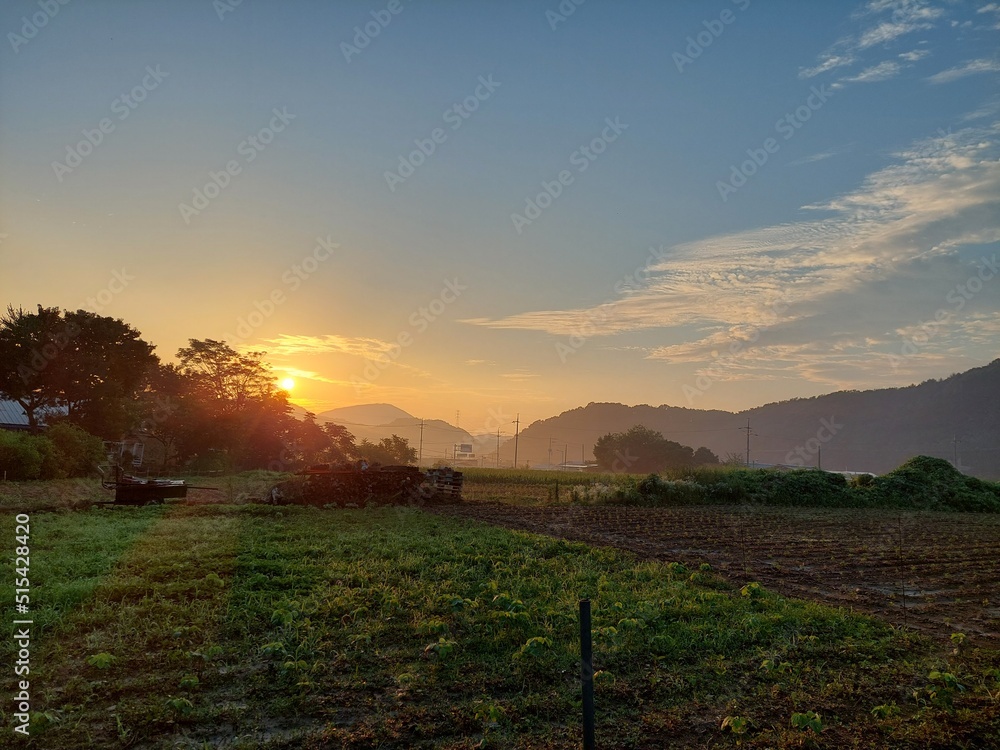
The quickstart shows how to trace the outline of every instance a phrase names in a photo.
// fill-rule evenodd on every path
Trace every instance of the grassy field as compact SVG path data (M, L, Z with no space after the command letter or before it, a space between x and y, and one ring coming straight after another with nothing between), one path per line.
M19 744L42 748L474 748L572 748L579 747L578 598L593 600L599 746L604 747L812 747L987 748L1000 744L1000 658L958 638L947 651L912 633L837 609L779 597L759 585L732 586L696 564L642 561L628 553L507 530L401 507L363 511L219 504L32 513L32 738ZM0 599L13 600L12 557L5 555ZM8 550L14 545L14 516L1 515L0 536ZM11 732L10 700L3 702L4 732ZM13 643L3 641L4 664L12 664Z

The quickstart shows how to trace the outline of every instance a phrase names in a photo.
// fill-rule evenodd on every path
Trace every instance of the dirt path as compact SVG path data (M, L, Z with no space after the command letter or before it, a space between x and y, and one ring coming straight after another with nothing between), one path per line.
M500 526L629 550L645 557L694 565L707 561L719 573L737 583L757 581L782 594L850 608L945 639L957 630L995 645L1000 641L1000 518L988 515L885 511L709 506L670 508L552 506L529 507L477 502L436 507L431 511L473 519Z

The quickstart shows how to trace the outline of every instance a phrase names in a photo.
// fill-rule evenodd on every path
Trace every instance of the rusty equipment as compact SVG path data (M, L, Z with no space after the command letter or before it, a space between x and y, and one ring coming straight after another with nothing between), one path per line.
M346 507L350 505L361 507L372 505L417 505L438 501L457 500L461 499L462 473L449 469L433 469L423 472L418 468L410 466L381 466L365 467L322 464L310 467L273 488L266 501L271 503Z
M115 466L112 478L102 479L102 487L115 492L114 505L135 505L162 504L166 498L186 498L188 486L184 480L176 480L152 478L141 478L126 474L120 466Z

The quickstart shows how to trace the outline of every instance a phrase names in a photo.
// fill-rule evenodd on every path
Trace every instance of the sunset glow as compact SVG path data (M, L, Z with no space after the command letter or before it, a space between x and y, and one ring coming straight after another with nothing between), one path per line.
M715 10L699 3L586 3L569 15L527 3L398 3L393 14L348 3L86 3L66 5L34 36L19 33L37 5L15 1L0 8L0 27L18 32L0 73L0 299L32 311L39 304L117 316L134 325L168 363L190 338L224 340L240 351L260 351L281 378L298 379L293 401L315 412L364 403L391 403L411 414L487 427L491 411L532 421L596 401L736 410L844 389L904 386L987 364L1000 345L998 284L1000 153L997 46L1000 15L995 3L766 3L726 0ZM377 15L392 21L373 38Z

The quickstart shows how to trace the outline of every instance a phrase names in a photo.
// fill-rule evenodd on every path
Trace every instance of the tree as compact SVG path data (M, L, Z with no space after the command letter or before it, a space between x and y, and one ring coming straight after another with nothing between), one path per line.
M641 425L636 425L623 433L610 433L599 438L595 443L594 454L601 468L615 472L644 473L658 472L668 468L692 466L694 453L691 448L666 439L662 434Z
M25 411L29 425L33 430L37 429L45 410L58 406L58 392L53 383L51 362L56 359L75 334L62 320L58 308L44 308L39 305L37 314L33 314L8 306L6 313L0 319L0 390L0 396L18 403Z
M121 320L102 316L83 310L63 313L57 308L39 308L36 314L9 306L0 320L0 396L16 401L25 409L30 427L36 429L46 416L63 409L67 420L96 435L112 439L119 437L135 421L136 396L158 359L153 353L154 347L141 339L139 332Z
M694 453L692 463L694 466L717 465L720 463L719 457L706 447L699 447Z
M364 439L357 447L356 454L371 464L394 465L407 465L417 462L417 450L408 446L408 440L394 434L389 438L384 438L377 444Z
M330 443L325 458L331 463L345 463L354 459L357 455L357 448L354 435L343 426L332 423L323 424L323 429L330 439Z
M289 415L290 408L285 392L277 388L269 367L263 362L264 352L257 351L241 353L221 341L191 339L188 346L178 350L181 387L177 399L182 424L178 438L178 456L183 459L221 454L229 467L260 468L283 459L294 440L295 421Z
M139 421L137 394L144 388L159 360L153 353L155 347L142 339L139 332L121 320L102 316L83 310L65 313L66 327L76 332L56 362L58 366L53 374L68 410L67 420L96 435L109 439L117 439Z

